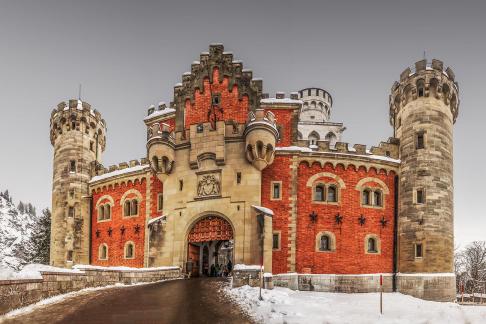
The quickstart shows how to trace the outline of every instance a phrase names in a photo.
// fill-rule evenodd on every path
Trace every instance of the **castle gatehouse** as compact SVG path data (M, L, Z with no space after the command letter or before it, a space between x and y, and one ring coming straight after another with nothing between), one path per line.
M147 128L146 157L106 167L100 162L106 146L106 123L99 112L83 101L72 100L58 104L51 114L51 142L54 147L54 168L52 202L51 261L54 266L70 267L74 264L142 267L178 265L196 275L206 275L214 263L259 264L263 260L266 272L352 276L362 281L362 275L384 274L393 279L394 289L426 299L439 300L455 300L455 278L453 274L453 205L452 134L459 107L458 88L453 71L438 60L416 62L414 71L406 69L391 89L389 117L393 132L390 138L370 148L360 144L350 145L341 141L345 128L342 123L331 121L333 99L328 91L317 87L305 88L290 94L279 93L271 97L263 91L263 81L257 78L219 44L213 44L191 66L173 90L173 101L150 107L143 121Z

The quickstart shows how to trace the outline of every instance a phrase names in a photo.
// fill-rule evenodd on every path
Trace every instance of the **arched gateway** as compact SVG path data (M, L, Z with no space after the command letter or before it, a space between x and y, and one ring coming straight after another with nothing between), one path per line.
M222 273L227 266L233 263L233 248L234 242L233 229L230 223L220 216L205 216L197 221L191 228L187 236L188 252L186 265L186 269L191 272L193 276L211 276L216 275L215 270L219 268Z

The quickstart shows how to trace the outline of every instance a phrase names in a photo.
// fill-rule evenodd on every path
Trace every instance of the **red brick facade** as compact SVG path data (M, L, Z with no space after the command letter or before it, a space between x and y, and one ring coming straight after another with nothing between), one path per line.
M146 179L141 181L137 180L133 183L130 181L126 184L111 186L93 193L92 228L91 263L95 265L110 266L116 265L119 266L143 267L144 253L145 221L146 216L145 207ZM138 200L138 216L124 216L124 211L122 198L127 199L137 198L137 196L143 198ZM99 211L98 205L110 202L110 196L113 201L110 220L98 221ZM128 259L124 257L125 246L127 242L133 242L135 246L134 252L134 258ZM101 244L106 244L108 248L108 258L105 260L100 260L99 249ZM130 191L131 193L125 194Z
M187 129L191 125L209 121L209 115L212 104L212 97L219 94L220 102L219 107L223 107L222 110L213 105L213 111L219 120L233 120L239 123L245 123L247 119L249 108L248 96L244 95L239 99L238 87L236 83L230 92L228 88L229 78L225 76L221 82L219 82L219 71L216 67L213 71L213 80L212 84L208 78L204 78L202 92L196 89L193 103L188 99L185 104L185 125Z

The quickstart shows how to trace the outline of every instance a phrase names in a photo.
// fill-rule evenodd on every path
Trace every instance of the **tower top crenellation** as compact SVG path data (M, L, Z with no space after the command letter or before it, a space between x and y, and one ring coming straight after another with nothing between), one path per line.
M415 100L420 97L428 97L433 96L439 100L443 100L445 104L450 106L451 112L453 116L453 122L457 119L459 107L459 88L458 84L455 80L455 75L452 69L449 67L445 69L442 61L434 59L429 64L426 59L415 62L414 71L408 66L400 75L400 81L395 81L391 89L390 102L390 121L391 125L395 125L395 118L400 109L412 100Z

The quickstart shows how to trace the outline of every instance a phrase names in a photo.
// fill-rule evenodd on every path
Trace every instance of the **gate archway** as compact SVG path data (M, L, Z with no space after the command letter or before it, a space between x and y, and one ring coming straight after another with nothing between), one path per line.
M233 228L229 221L220 216L210 215L201 218L194 223L188 232L187 241L188 252L187 257L186 270L195 276L201 275L210 276L216 276L228 272L228 268L231 268L233 260L233 251L234 237Z

